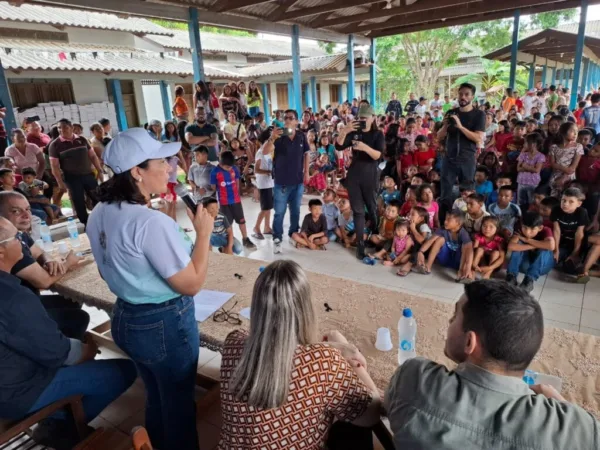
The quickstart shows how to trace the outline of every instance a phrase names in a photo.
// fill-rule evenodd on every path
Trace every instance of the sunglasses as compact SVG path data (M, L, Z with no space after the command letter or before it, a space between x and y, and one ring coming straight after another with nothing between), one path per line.
M287 115L285 117L284 115L284 120L294 120L296 119L295 116Z

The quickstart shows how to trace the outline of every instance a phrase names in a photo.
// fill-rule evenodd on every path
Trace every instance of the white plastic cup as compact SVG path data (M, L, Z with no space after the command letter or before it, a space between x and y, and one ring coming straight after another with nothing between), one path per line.
M69 253L69 248L67 243L63 241L59 241L61 242L58 242L58 251L61 256L64 257Z
M377 330L377 334L375 346L379 351L383 351L385 352L389 351L393 349L393 345L392 343L390 329L383 327Z

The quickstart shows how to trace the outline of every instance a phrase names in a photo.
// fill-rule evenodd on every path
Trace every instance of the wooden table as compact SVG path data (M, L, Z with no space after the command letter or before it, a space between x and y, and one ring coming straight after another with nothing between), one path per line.
M443 352L448 323L454 309L454 305L343 279L307 271L307 275L311 284L313 302L317 312L319 329L323 333L332 329L338 329L353 343L357 345L367 359L369 372L377 386L384 389L397 366L397 349L385 353L375 350L374 344L377 327L390 327L393 341L397 342L397 324L403 308L410 307L418 323L417 354L453 367L453 363L445 357ZM560 329L546 327L543 345L530 368L541 372L560 376L563 380L563 395L599 417L600 365L600 343L597 337ZM237 294L224 305L224 309L239 312L242 308L250 306L253 285L259 274L259 267L268 263L245 258L211 253L207 278L204 288ZM64 277L55 287L58 292L69 298L110 312L116 299L99 275L95 263L90 263ZM215 322L210 318L199 324L201 345L219 351L226 336L236 328L248 328L249 321L244 319L241 326ZM108 322L94 329L103 345L118 350L110 338ZM325 301L334 310L325 312ZM241 279L233 275L242 275Z

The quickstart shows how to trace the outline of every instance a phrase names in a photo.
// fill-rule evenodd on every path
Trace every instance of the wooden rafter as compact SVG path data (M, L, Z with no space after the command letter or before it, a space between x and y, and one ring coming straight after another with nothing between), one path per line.
M432 20L424 23L393 27L377 30L373 30L368 36L373 38L378 37L416 32L425 30L450 27L474 23L505 18L512 16L514 10L507 10L486 14L480 14L476 13L472 15L449 20L443 20L432 13ZM522 15L536 14L543 12L549 12L564 9L576 8L581 5L581 0L566 0L560 3L553 2L542 5L532 6L520 8ZM589 4L599 4L600 0L589 0Z
M215 12L224 12L233 10L249 6L257 5L269 2L273 0L220 0L212 7L210 9Z
M284 16L288 9L289 9L300 0L279 0L279 5L277 9L267 16L267 20L271 20L276 21L280 20Z
M286 20L284 21L293 21L297 19L323 13L330 12L351 7L360 6L368 6L369 4L378 2L382 0L335 0L334 2L320 5L313 7L297 9L288 13L283 17L274 21Z
M563 0L505 0L480 3L470 3L459 6L452 6L440 8L436 10L434 17L446 20L481 14L496 13L501 13L507 11L513 11L518 8L534 7L539 6L550 6L553 4L561 4ZM423 11L418 13L407 13L396 17L392 17L385 22L373 23L367 23L363 25L351 25L339 31L346 33L360 33L394 27L408 26L427 22L432 19L432 11Z

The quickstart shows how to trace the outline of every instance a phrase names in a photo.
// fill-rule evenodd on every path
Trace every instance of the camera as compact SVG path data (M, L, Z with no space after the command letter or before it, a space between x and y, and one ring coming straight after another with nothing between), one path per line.
M451 110L446 113L446 115L445 119L448 125L449 129L454 129L456 126L456 121L454 117L458 115L458 111L456 110Z

